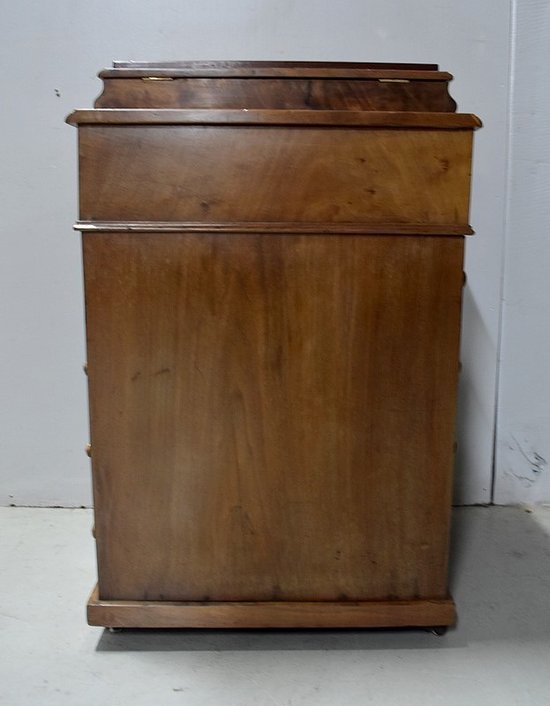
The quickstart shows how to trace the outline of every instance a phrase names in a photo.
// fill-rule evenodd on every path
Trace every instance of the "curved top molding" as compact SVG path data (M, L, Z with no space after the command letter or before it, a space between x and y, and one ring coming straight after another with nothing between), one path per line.
M438 64L402 63L247 61L190 61L144 62L118 61L98 74L103 82L103 91L95 102L95 108L115 108L280 109L396 111L427 112L454 112L457 106L447 90L453 75L439 70Z

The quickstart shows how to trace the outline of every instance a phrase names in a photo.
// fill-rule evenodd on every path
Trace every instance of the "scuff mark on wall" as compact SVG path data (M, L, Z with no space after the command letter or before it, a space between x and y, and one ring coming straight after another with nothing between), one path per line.
M526 450L525 446L527 442L521 442L511 433L513 444L508 444L508 448L512 451L517 450L524 461L528 463L530 474L528 475L513 470L509 470L505 473L512 476L521 482L522 486L527 488L532 486L538 479L548 464L545 458L536 451L532 450Z

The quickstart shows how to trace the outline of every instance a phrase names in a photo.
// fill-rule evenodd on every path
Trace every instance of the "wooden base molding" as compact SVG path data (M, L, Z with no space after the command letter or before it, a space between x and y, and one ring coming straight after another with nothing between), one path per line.
M99 599L97 586L90 597L87 608L88 621L89 625L122 628L363 628L452 626L457 619L453 598L435 599L339 602L202 602L140 601L108 600Z

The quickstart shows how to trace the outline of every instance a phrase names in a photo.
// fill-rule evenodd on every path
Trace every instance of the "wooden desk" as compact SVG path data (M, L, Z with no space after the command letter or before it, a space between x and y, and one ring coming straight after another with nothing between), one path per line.
M395 65L238 62L119 64L101 74L106 88L93 109L76 111L67 120L79 127L80 215L84 257L92 466L99 581L87 607L90 624L133 627L293 627L444 626L454 623L456 613L447 588L447 573L464 236L472 232L468 224L472 132L481 123L474 115L456 114L446 87L451 76L430 65Z

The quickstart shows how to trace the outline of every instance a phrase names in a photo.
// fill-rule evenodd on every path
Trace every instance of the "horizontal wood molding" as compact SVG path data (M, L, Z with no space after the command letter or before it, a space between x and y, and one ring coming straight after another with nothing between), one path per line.
M354 602L326 602L322 601L294 602L271 601L257 602L190 602L109 600L99 599L97 586L90 597L87 608L88 624L98 626L129 628L362 628L440 626L451 626L457 621L453 599L368 601Z
M88 110L76 110L67 117L66 122L73 125L94 124L110 125L131 124L143 125L147 124L220 125L280 125L340 127L344 126L373 128L451 129L476 129L483 125L477 116L470 114L415 112L380 111L296 110L263 109L248 110L220 109L216 110L202 109L123 109L100 108Z
M451 236L472 235L474 231L469 224L381 223L313 223L291 222L234 222L220 223L153 221L82 221L75 222L73 228L78 231L90 233L97 232L186 232L232 234L258 233L273 234L297 234L374 235L447 235Z
M156 67L152 66L143 68L125 67L118 67L111 69L105 69L98 74L100 78L126 78L154 76L179 78L189 77L202 78L228 76L244 78L248 77L255 78L288 77L319 78L339 80L346 79L379 79L390 78L408 80L450 81L452 77L451 73L432 70L372 68L357 68L352 65L348 68L305 66L296 68L275 65L267 66L246 65L233 67L217 66Z
M357 62L279 61L258 61L218 60L164 61L158 62L116 60L112 62L113 68L144 69L213 69L224 70L231 75L232 70L249 68L260 69L267 69L271 68L286 69L290 72L298 73L304 69L334 69L347 70L352 69L391 70L426 71L439 71L438 64L413 63Z

